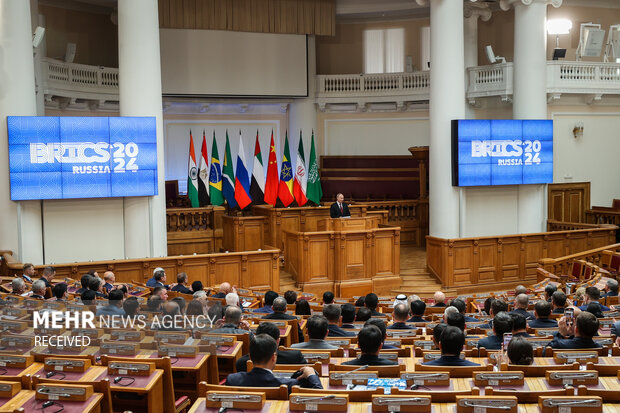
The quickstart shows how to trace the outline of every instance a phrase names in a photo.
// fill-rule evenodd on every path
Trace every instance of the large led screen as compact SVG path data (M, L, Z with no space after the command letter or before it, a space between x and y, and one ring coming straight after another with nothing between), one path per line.
M454 120L452 124L452 168L454 186L480 186L553 183L553 120Z
M25 200L87 198L144 196L157 195L157 162L156 123L154 117L35 117L9 116L7 120L8 128L9 156L11 200Z

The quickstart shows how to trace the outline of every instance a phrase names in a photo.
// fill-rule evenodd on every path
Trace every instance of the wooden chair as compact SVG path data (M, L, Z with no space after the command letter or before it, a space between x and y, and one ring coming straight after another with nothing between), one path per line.
M311 353L329 353L331 357L344 357L344 350L343 348L331 349L317 349L291 348L286 348L280 347L281 350L298 350L302 352L302 354Z
M154 363L156 368L163 370L163 392L164 412L177 413L186 411L191 406L191 400L186 396L182 396L177 399L175 395L172 372L171 361L170 357L165 357L161 358L153 358L145 359L142 361ZM135 362L136 358L130 358L114 357L103 355L101 357L101 364L107 366L112 361Z
M264 392L267 400L288 400L288 389L286 385L282 385L278 387L249 387L237 386L215 385L200 381L198 393L199 397L205 397L208 391L234 391L242 394L245 392Z
M293 372L297 371L303 367L308 366L313 367L321 376L322 369L322 365L319 361L314 363L302 364L276 364L274 370L275 371L289 371ZM247 373L253 369L253 363L251 360L247 360L246 369Z
M427 371L425 372L434 371L439 371L443 372L448 371L451 378L463 378L472 377L472 374L477 371L492 371L494 366L490 364L485 366L484 365L476 366L443 366L427 365L420 363L415 363L415 371Z
M71 359L88 359L91 361L91 365L96 365L96 355L86 355L64 354L48 354L36 353L32 353L35 362L44 363L46 358L53 357L59 357Z
M44 378L40 378L37 374L32 377L32 388L36 388L37 384L47 383L60 384L69 384L92 385L94 392L103 394L103 397L101 401L100 408L102 413L113 413L112 398L110 388L110 383L108 379L105 379L97 381L79 381L57 380Z
M386 366L369 366L364 372L372 371L373 372L377 372L379 377L400 377L400 372L405 370L405 365L388 365ZM348 365L338 364L329 363L328 368L328 372L334 372L351 371L356 369L360 367L359 365Z
M395 354L399 357L411 357L411 347L405 347L403 348L393 349L381 350L379 356L387 354ZM350 348L349 351L349 357L357 357L358 354L361 354L361 350L358 348Z
M342 390L322 389L318 389L302 388L298 386L293 386L291 393L302 393L312 395L313 393L318 394L324 395L325 394L330 395L341 396L348 395L349 399L349 402L370 402L373 395L383 395L384 391L381 387L373 390Z
M242 342L242 354L248 354L249 352L249 333L242 333L238 334L228 333L214 333L211 331L209 331L208 334L213 335L233 336L238 340L236 341Z

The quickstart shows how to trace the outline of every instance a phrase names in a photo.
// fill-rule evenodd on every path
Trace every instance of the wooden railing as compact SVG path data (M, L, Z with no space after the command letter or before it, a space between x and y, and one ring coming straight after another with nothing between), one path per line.
M564 256L555 258L543 258L539 260L540 267L556 275L567 274L569 273L572 262L576 260L584 260L595 264L602 267L603 257L607 251L620 251L620 243L618 243L609 245Z
M586 216L586 222L594 224L609 224L616 225L620 226L620 211L618 208L600 207L593 207L592 209L586 210L585 214Z
M222 217L225 211L225 207L215 206L209 206L201 208L170 208L166 210L166 219L168 239L168 254L171 255L217 252L222 246L223 229L222 222Z
M427 236L427 264L429 271L439 279L444 287L457 289L458 293L475 292L481 285L505 283L507 287L520 283L536 283L536 270L541 259L562 257L610 245L615 242L616 225L583 229L537 233L475 238L445 239Z
M560 231L565 231L585 229L596 228L600 228L604 227L603 225L580 223L568 222L564 222L552 220L547 220L547 232Z

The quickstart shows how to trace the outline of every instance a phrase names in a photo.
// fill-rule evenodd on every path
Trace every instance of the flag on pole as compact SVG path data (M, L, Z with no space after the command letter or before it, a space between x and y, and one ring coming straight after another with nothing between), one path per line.
M273 134L273 130L272 130L268 162L267 175L265 185L264 197L264 201L268 204L275 206L277 199L279 182L278 173L278 169L276 151L275 147Z
M241 131L239 131L239 144L236 168L235 187L235 199L241 209L246 208L252 201L250 194L250 184L248 172L245 163L245 157Z
M222 205L224 201L222 193L222 177L216 140L214 130L213 134L212 153L211 166L209 176L210 195L211 205Z
M290 153L289 149L287 132L286 131L285 140L285 144L283 156L282 161L280 179L278 190L278 196L282 202L285 207L289 206L294 200L293 191L293 172L290 160Z
M254 204L257 205L264 204L265 179L262 158L259 141L258 130L257 130L252 171L252 175L250 187L250 195Z
M314 134L312 131L311 146L311 150L308 167L308 174L307 191L306 193L308 200L318 205L319 205L323 194L320 180L318 163L315 151L314 138Z
M196 161L193 139L192 134L190 129L189 155L188 164L187 193L192 207L199 207L198 193L197 180L198 170L197 172Z
M203 139L201 149L201 155L199 163L198 174L198 194L199 204L201 207L204 206L209 205L209 192L208 194L209 182L208 155L207 148L205 131L203 129Z
M295 199L298 205L302 206L307 203L308 200L306 196L307 178L307 171L305 165L305 160L302 136L302 133L300 129L300 135L297 154L296 161L295 175L293 187L293 191Z
M234 193L235 189L235 183L234 172L233 168L228 134L226 130L226 139L225 154L223 168L223 178L222 176L223 184L223 194L230 208L233 208L237 206Z

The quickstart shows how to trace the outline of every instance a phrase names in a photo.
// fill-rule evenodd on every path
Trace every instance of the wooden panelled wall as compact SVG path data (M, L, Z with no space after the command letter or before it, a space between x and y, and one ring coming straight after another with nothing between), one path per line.
M548 219L565 222L586 223L585 211L590 208L590 182L578 182L576 183L561 183L548 185Z
M543 258L555 258L608 245L614 243L616 227L593 228L551 232L475 238L445 239L427 236L427 267L442 283L445 288L454 288L459 293L475 292L479 285L505 283L510 286L519 283L534 283L536 279L536 269L539 265L539 260Z
M159 0L159 16L160 28L228 30L237 31L288 34L303 34L335 36L336 5L336 0Z
M224 216L225 208L220 206L209 206L200 208L168 208L166 211L168 255L190 255L195 253L204 254L219 251L223 244L223 240L222 217Z

